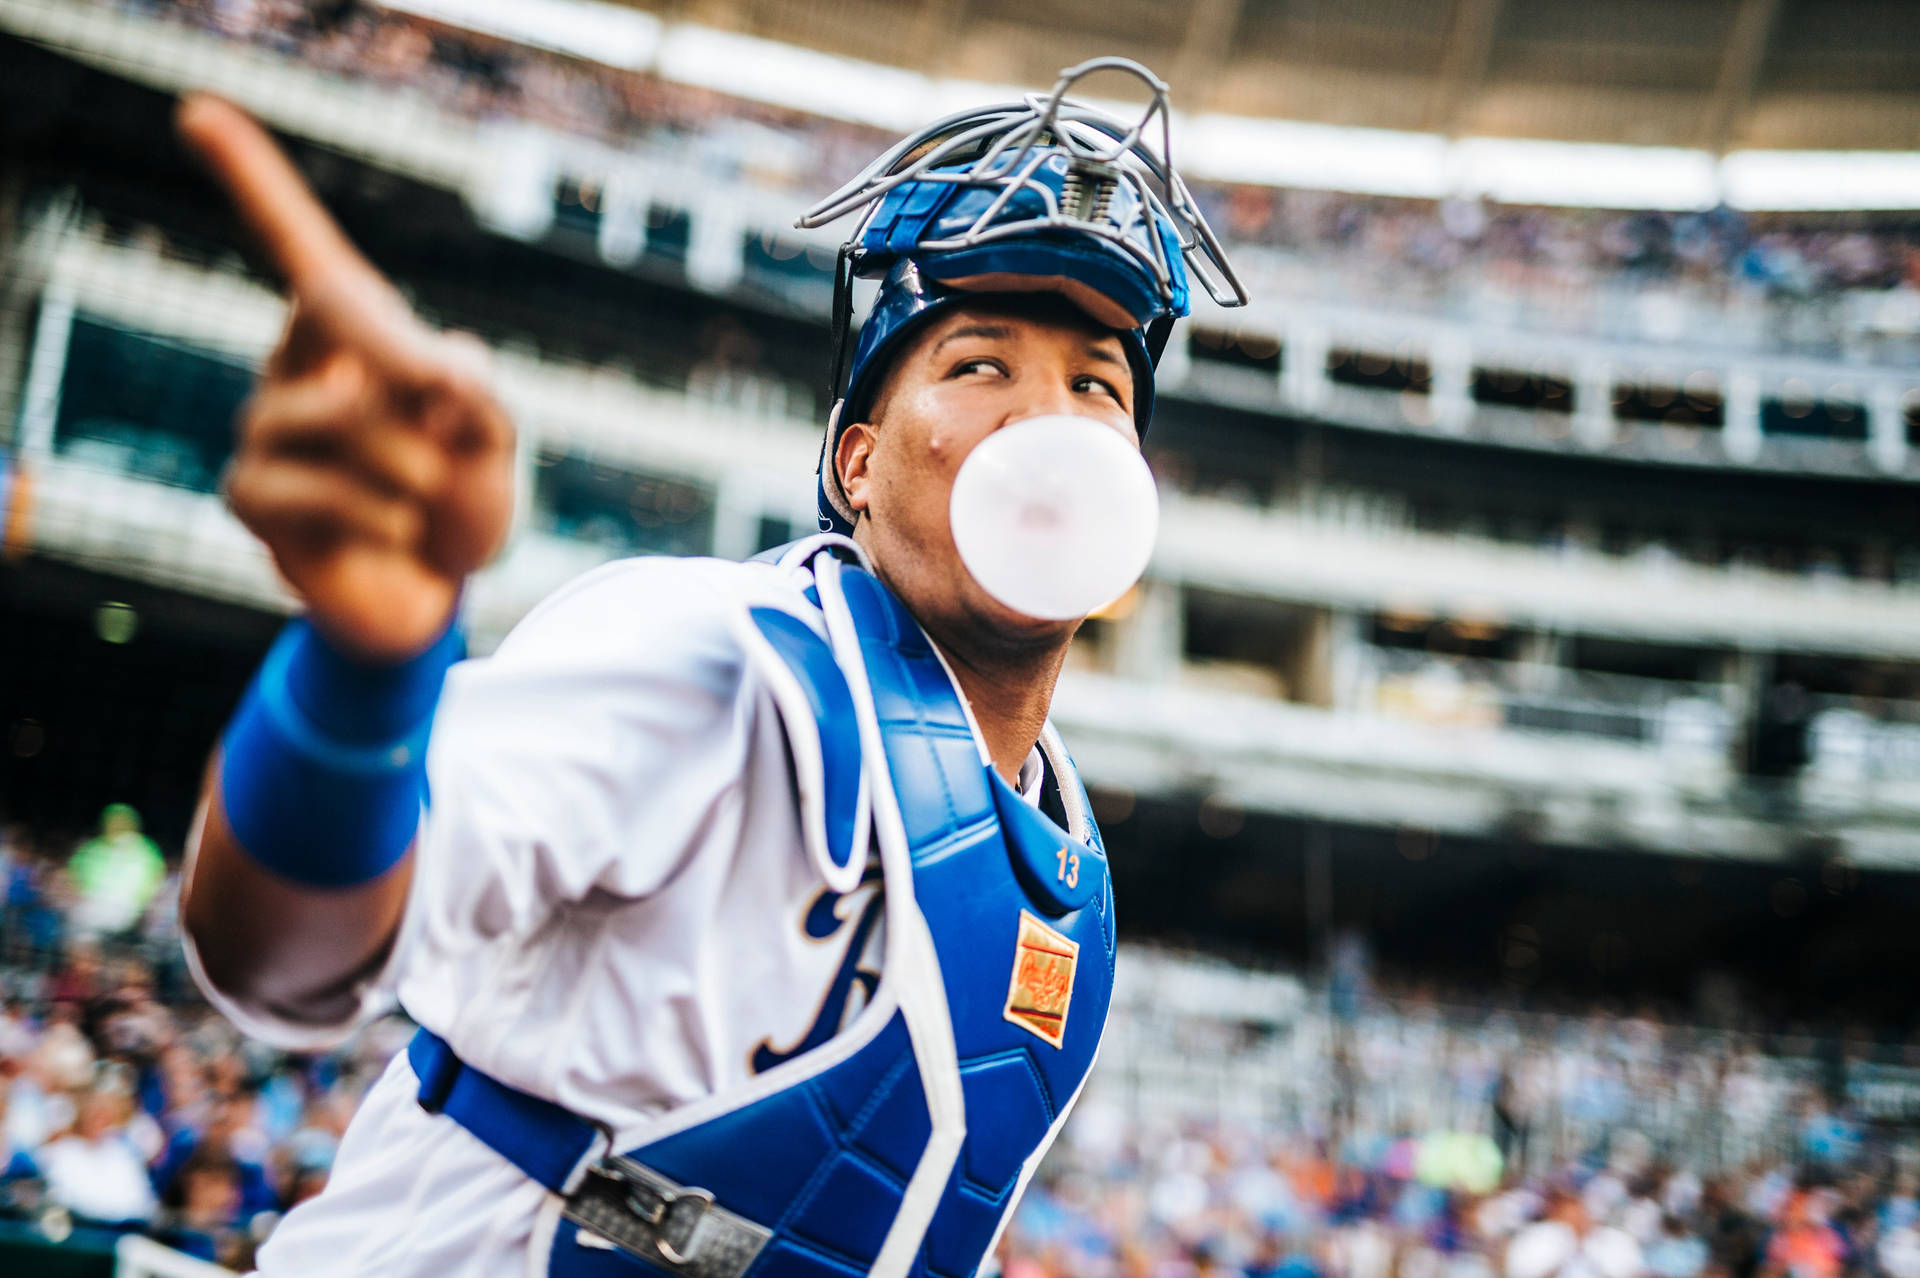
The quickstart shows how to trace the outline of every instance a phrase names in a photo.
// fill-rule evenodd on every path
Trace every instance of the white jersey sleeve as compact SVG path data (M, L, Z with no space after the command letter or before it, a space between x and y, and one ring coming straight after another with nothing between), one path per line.
M428 759L429 795L415 849L414 881L399 938L383 968L363 983L356 1013L336 1026L299 1023L223 995L205 980L189 944L189 963L210 999L243 1031L295 1050L333 1042L389 1007L423 934L443 957L480 949L496 938L531 934L560 907L594 898L635 901L658 891L699 844L701 829L741 786L751 697L743 679L743 658L725 620L742 566L715 561L650 558L618 561L579 577L534 608L493 655L461 663L450 671L436 715Z
M740 783L742 656L724 621L728 600L713 569L735 568L709 561L625 560L586 574L535 608L492 657L455 667L443 696L429 753L430 802L420 848L421 907L426 925L470 933L477 940L531 931L557 906L600 893L631 900L654 893L683 861L713 806Z

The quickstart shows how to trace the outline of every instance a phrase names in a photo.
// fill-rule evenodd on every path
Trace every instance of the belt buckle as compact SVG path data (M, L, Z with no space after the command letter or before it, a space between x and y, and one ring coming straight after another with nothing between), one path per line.
M684 1189L676 1193L663 1193L655 1206L648 1211L631 1189L629 1181L628 1203L656 1232L654 1247L669 1264L679 1266L688 1264L699 1249L695 1240L701 1217L713 1206L713 1196L709 1191L697 1188ZM697 1209L685 1235L688 1241L688 1250L683 1254L668 1240L666 1222L669 1215L679 1203L692 1203Z
M770 1239L772 1229L734 1214L707 1189L685 1185L635 1159L624 1155L610 1155L588 1166L579 1187L562 1200L563 1217L638 1261L683 1278L743 1278Z
M623 1166L624 1160L616 1157L604 1160L592 1169L595 1173L620 1183L625 1204L635 1217L653 1231L652 1245L659 1255L672 1266L686 1266L697 1255L699 1248L694 1241L701 1218L714 1204L713 1194L703 1188L687 1187L669 1189L642 1178ZM688 1203L695 1212L686 1232L687 1249L684 1253L667 1239L667 1223L681 1203Z

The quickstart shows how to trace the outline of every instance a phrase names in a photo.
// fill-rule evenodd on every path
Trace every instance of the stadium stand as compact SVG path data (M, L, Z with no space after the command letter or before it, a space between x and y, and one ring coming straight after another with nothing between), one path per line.
M1163 540L1148 580L1085 628L1057 706L1112 842L1129 950L1112 1039L1087 1103L1022 1214L1003 1261L1007 1275L1541 1276L1525 1257L1575 1237L1604 1275L1920 1278L1920 1041L1905 977L1918 958L1919 737L1920 224L1911 210L1596 209L1213 181L1201 189L1263 302L1239 325L1205 311L1171 352L1151 458L1163 489ZM165 877L132 922L100 932L76 855L109 799L133 802L174 866L205 747L290 601L215 494L233 415L284 313L217 201L170 148L169 94L205 83L277 126L343 223L430 317L486 338L525 439L523 526L469 596L476 643L487 648L552 586L598 561L633 553L748 555L810 527L830 243L790 229L794 208L873 151L886 131L448 25L395 6L275 0L0 0L0 598L4 843L5 1244L104 1257L129 1222L189 1252L239 1266L279 1211L315 1189L344 1116L405 1027L381 1022L335 1054L285 1058L233 1037L182 981Z
M1610 338L1659 342L1683 334L1703 352L1721 346L1900 362L1920 332L1920 224L1909 210L1804 217L1731 211L1578 210L1493 204L1479 199L1423 200L1215 183L1199 189L1263 293L1324 303L1414 309L1445 317ZM885 130L754 102L552 51L533 49L395 8L312 9L299 3L235 6L158 0L123 5L124 10L291 58L334 79L352 76L469 123L510 119L646 157L682 185L697 178L796 196L816 174L851 171L889 137ZM457 163L461 151L437 136L409 144L437 169ZM615 208L590 208L563 195L551 216L603 223ZM574 193L598 204L603 175L587 173ZM69 31L87 32L85 9L63 19ZM826 279L823 262L801 275L817 288ZM24 18L36 4L14 0Z
M1920 1040L1889 1051L1790 1030L1689 1028L1647 1012L1524 1013L1502 998L1465 1003L1427 987L1374 988L1362 942L1345 937L1330 1001L1288 977L1162 949L1130 948L1103 1069L1081 1117L1020 1218L1006 1274L1142 1273L1204 1252L1218 1272L1266 1275L1285 1262L1354 1278L1416 1264L1487 1272L1530 1219L1576 1182L1587 1228L1622 1229L1658 1274L1657 1247L1706 1249L1685 1274L1770 1268L1802 1220L1837 1230L1833 1268L1905 1278L1916 1213L1912 1167L1890 1157L1889 1130L1920 1115ZM105 1257L123 1232L143 1232L189 1254L240 1268L282 1211L319 1190L347 1116L410 1027L380 1021L334 1052L288 1057L242 1039L193 996L178 958L176 867L114 931L91 926L69 852L10 826L5 835L4 1010L0 1012L1 1253L35 1239ZM1370 1268L1351 1253L1364 1244L1381 1250Z

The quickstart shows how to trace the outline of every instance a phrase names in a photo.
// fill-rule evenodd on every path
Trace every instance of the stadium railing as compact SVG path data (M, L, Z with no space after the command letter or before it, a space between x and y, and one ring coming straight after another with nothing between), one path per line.
M1470 598L1521 625L1537 617L1564 631L1601 631L1747 647L1812 646L1920 655L1920 604L1871 583L1809 583L1783 574L1730 572L1682 563L1646 565L1595 552L1551 550L1351 523L1342 512L1309 507L1268 509L1169 492L1158 572L1192 583L1361 609L1392 597L1443 611L1456 599ZM763 519L807 528L811 514L805 486L791 477L812 471L817 427L784 398L728 393L740 378L674 388L643 385L631 371L563 362L510 348L496 353L504 394L521 419L531 461L577 458L587 463L703 485L712 492L714 554L753 554ZM42 277L35 343L22 390L16 453L29 466L39 466L44 525L67 500L87 501L82 481L69 494L54 463L94 459L135 473L179 466L178 455L112 421L85 431L82 447L56 441L69 362L80 335L100 345L102 326L119 329L120 359L160 352L218 370L259 360L279 329L285 305L269 291L240 277L138 246L112 244L81 222L25 264ZM211 527L190 502L156 487L146 501L169 508L159 519L180 534ZM76 371L138 392L142 380L166 376L168 398L178 395L183 368ZM508 593L525 609L554 583L513 566L511 557L500 575L526 582ZM225 437L230 410L198 415L196 431ZM224 459L202 440L194 472L210 479ZM78 508L63 523L104 536L109 528ZM140 508L130 489L100 500L102 512ZM189 557L205 570L232 558L223 550ZM260 574L240 569L239 593L258 590ZM136 556L154 554L146 535L128 539ZM507 600L498 619L507 625L519 615ZM238 372L232 402L244 393L245 374Z
M1564 837L1583 838L1589 820L1635 829L1634 840L1683 849L1705 836L1682 815L1692 803L1737 804L1726 712L1697 691L1574 679L1540 690L1514 670L1492 679L1490 731L1463 738L1458 725L1379 721L1378 692L1337 691L1329 709L1207 689L1183 651L1180 629L1135 626L1153 659L1072 671L1062 691L1062 720L1093 738L1084 750L1104 781L1152 793L1166 784L1164 769L1134 766L1142 751L1174 750L1207 776L1239 778L1241 806L1339 817L1437 819L1448 828L1483 829L1506 818L1514 793L1559 795L1539 810L1574 814ZM264 557L202 482L222 465L230 407L172 433L146 420L141 404L76 409L114 387L151 406L189 384L234 401L280 324L285 304L260 285L143 244L111 242L81 218L60 234L28 233L27 268L40 288L6 508L15 547L271 610L291 606ZM1169 490L1149 595L1208 590L1363 617L1391 602L1441 615L1492 610L1510 625L1732 648L1920 655L1920 601L1885 585L1744 572L1377 527L1308 505L1268 507ZM475 638L483 651L558 583L602 560L643 549L742 557L811 523L809 492L818 428L776 398L722 403L718 390L645 384L629 369L564 362L522 348L496 351L501 391L523 425L524 526L507 554L477 579L470 597ZM1912 809L1920 798L1908 778L1883 768L1860 777L1817 771L1800 791L1842 826L1870 803ZM1738 814L1722 828L1728 854L1749 855L1784 836ZM1341 661L1367 651L1342 640Z

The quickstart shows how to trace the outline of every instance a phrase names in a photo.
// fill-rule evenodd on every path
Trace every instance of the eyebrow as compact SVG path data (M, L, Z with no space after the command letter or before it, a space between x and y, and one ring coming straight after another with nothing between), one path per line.
M963 325L953 330L941 338L928 354L936 354L949 343L967 338L982 338L998 340L1004 340L1011 337L1012 331L1008 325L977 322Z
M944 335L929 352L930 357L936 354L949 343L968 338L980 338L992 340L1006 340L1012 337L1013 331L1008 325L982 322L976 322L963 325ZM1123 367L1128 367L1126 361L1102 344L1105 338L1089 341L1085 347L1085 354L1095 360Z

